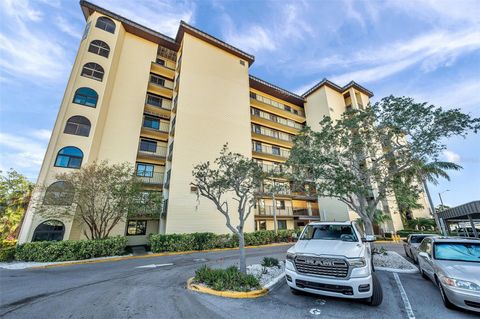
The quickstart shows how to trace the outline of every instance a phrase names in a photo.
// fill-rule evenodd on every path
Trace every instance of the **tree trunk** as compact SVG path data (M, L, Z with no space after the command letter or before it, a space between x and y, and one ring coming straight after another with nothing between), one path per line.
M372 222L369 218L365 217L366 218L361 218L363 219L365 231L366 235L374 235L373 223Z
M241 232L238 237L239 237L239 244L240 262L240 272L246 274L246 262L245 247L245 243L244 236L243 232Z

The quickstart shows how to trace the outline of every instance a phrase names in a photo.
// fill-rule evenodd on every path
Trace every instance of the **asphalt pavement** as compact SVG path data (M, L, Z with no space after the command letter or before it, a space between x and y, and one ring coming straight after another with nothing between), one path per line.
M185 290L185 281L194 275L194 270L204 264L219 267L224 267L237 263L239 253L235 250L224 251L158 257L40 269L10 270L0 269L0 318L189 318L353 318L358 319L363 318L443 318L479 318L478 314L455 310L449 310L444 307L437 289L432 283L421 278L420 274L399 274L397 282L393 273L377 271L384 291L384 301L380 307L371 307L361 302L307 294L294 296L284 282L264 297L253 299L228 299ZM287 246L247 249L247 264L257 263L266 256L284 259ZM399 280L411 305L410 317L400 293ZM391 248L400 251L401 245Z

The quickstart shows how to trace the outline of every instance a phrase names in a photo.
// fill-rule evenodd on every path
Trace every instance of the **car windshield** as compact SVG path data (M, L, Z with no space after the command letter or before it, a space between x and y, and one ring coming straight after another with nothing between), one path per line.
M301 240L321 239L322 240L339 240L351 242L357 242L357 237L351 225L309 225L305 227L305 228L300 239Z
M413 243L421 243L424 238L428 236L423 236L413 235L415 236L411 236L411 238L410 242Z
M480 243L436 243L434 246L434 253L435 259L442 260L462 261L469 262L475 262L480 263Z

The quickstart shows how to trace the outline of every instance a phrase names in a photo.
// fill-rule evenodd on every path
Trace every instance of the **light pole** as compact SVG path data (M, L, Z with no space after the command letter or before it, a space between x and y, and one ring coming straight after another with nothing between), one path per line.
M441 196L441 194L445 193L446 192L451 191L447 189L447 190L442 191L444 192L439 192L438 194L441 204L443 210L444 205L443 200Z

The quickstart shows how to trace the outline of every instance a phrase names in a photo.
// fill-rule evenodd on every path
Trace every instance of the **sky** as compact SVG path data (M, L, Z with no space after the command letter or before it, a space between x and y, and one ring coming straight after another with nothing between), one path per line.
M480 1L445 0L345 1L322 0L312 1L230 1L208 0L195 1L135 0L91 0L96 4L172 37L176 34L181 19L255 56L256 60L249 73L294 92L300 94L325 77L343 86L352 79L374 92L373 103L386 95L406 96L447 108L457 108L476 117L480 115ZM85 24L85 20L77 0L1 0L0 5L0 170L16 169L35 182L39 171ZM438 192L442 192L444 204L452 206L480 199L480 133L463 138L456 137L445 141L447 146L442 159L460 164L464 170L450 173L451 181L441 180L430 188L435 205L439 204Z

